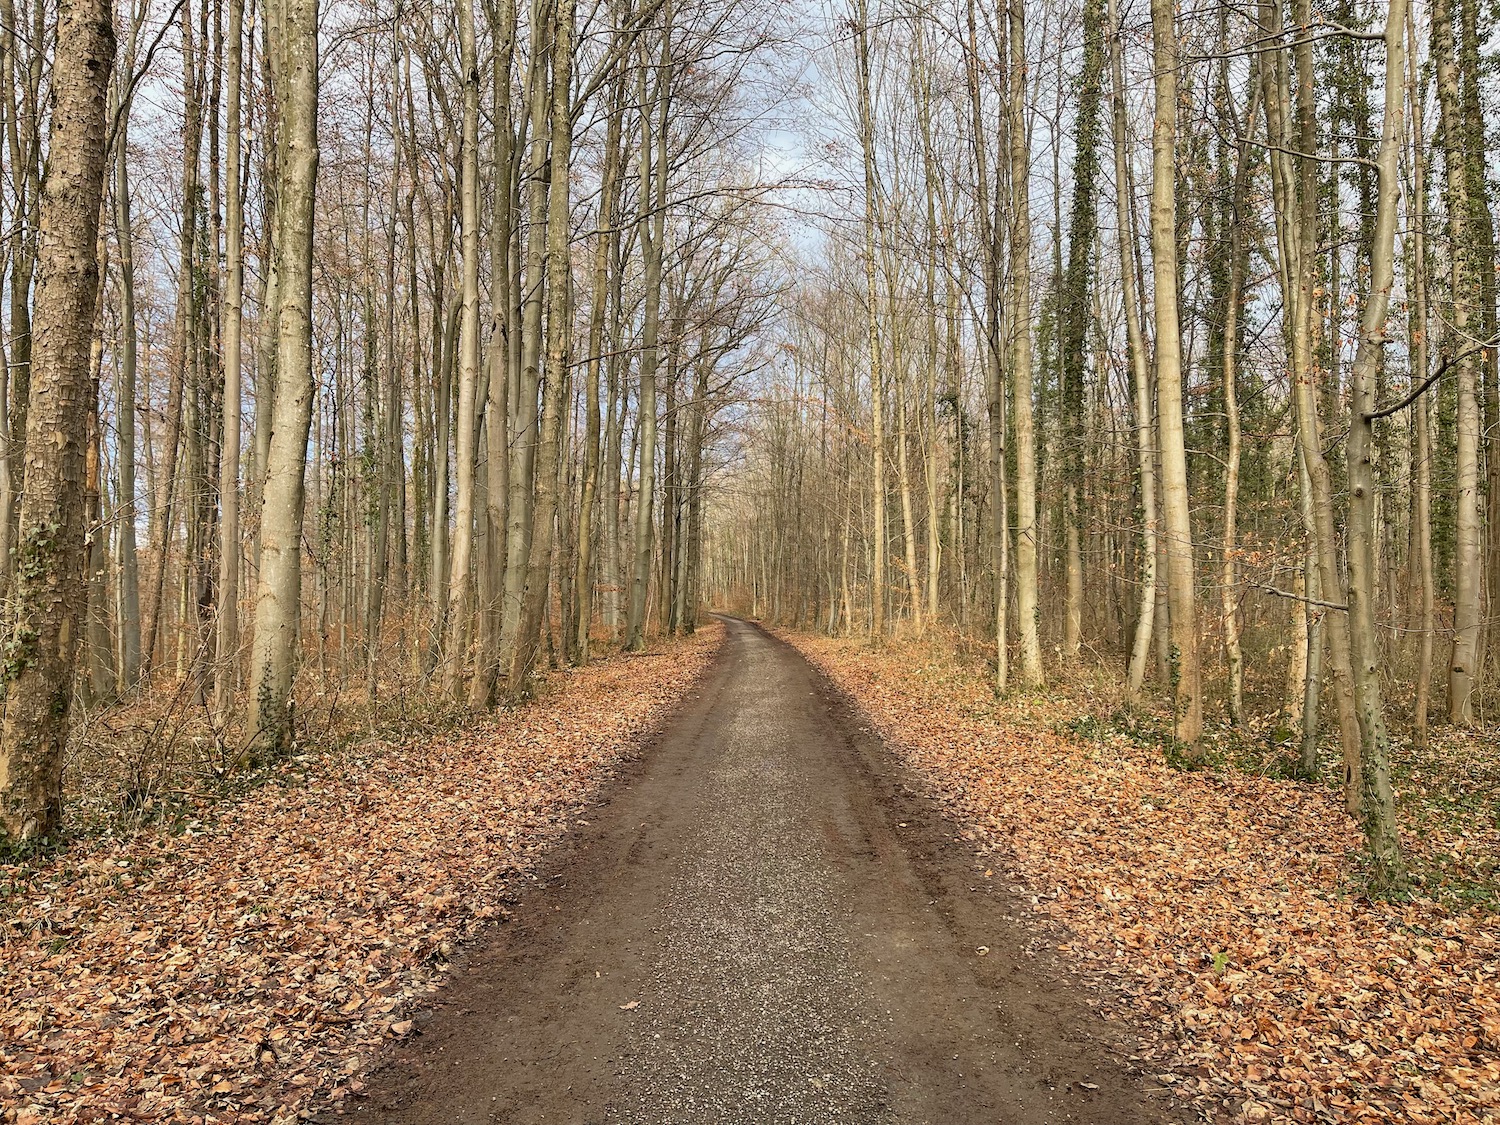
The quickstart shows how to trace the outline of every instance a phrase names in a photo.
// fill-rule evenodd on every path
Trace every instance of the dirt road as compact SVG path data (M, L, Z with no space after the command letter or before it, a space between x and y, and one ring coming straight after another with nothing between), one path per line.
M415 1040L395 1050L351 1113L378 1122L655 1125L876 1125L1027 1125L1051 1121L1122 1125L1178 1119L1174 1109L1118 1062L1129 1045L1038 948L1019 903L980 871L945 821L800 655L750 624L730 620L723 653L697 693L615 789L613 799L558 857L551 879L468 958Z

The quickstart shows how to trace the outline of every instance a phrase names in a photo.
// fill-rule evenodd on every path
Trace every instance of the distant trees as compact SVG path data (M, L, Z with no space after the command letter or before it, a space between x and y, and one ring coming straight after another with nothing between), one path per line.
M831 220L784 305L785 357L761 401L743 465L710 526L712 589L732 605L836 632L868 625L847 609L862 593L885 614L876 635L948 623L993 642L997 686L1007 687L1014 656L1026 685L1103 659L1120 661L1129 699L1152 677L1174 697L1176 749L1191 763L1215 712L1244 729L1270 729L1302 771L1316 770L1324 699L1335 721L1348 808L1367 827L1379 883L1403 882L1386 760L1393 714L1426 739L1434 654L1452 653L1446 698L1453 722L1474 722L1499 657L1487 602L1500 570L1484 517L1497 494L1494 258L1488 153L1495 123L1480 91L1489 56L1472 5L1264 0L1248 9L1151 6L1149 42L1142 9L1013 0L1001 9L862 1L836 13L852 27L828 56L849 91L836 131L849 146L841 166L859 223ZM917 346L927 314L950 318L938 355ZM933 286L919 264L934 245L947 276ZM932 467L938 479L907 497L906 475ZM1108 92L1109 159L1100 158L1099 115ZM1441 200L1425 192L1428 136Z
M598 642L642 646L650 633L696 626L707 484L720 469L721 419L738 379L764 362L754 336L771 309L777 241L741 134L778 95L744 75L775 64L767 0L504 0L475 11L466 0L378 6L281 0L252 12L237 0L142 1L122 15L120 76L108 11L73 2L0 12L0 208L9 234L0 247L9 304L0 324L0 609L7 641L4 686L6 836L56 835L67 714L75 701L147 709L168 729L198 708L229 762L268 761L302 737L308 679L361 684L372 708L415 678L432 682L429 694L483 708L525 692L540 662L583 661ZM83 651L91 675L74 680L74 653Z
M196 708L231 761L269 758L296 744L309 678L357 684L372 707L397 683L480 709L525 692L536 667L694 627L704 600L839 632L973 633L994 657L996 688L1033 688L1099 662L1119 665L1127 700L1154 686L1174 698L1174 749L1194 763L1213 717L1282 742L1303 772L1316 770L1325 701L1336 726L1347 804L1366 824L1382 881L1401 882L1385 760L1393 729L1424 741L1435 704L1460 725L1484 722L1500 657L1493 605L1500 596L1500 419L1488 43L1478 5L1450 0L1269 0L1193 11L1106 3L857 0L794 20L770 0L430 0L403 4L142 0L120 16L118 72L107 10L0 0L0 274L0 579L8 835L55 833L69 707ZM820 160L777 195L767 153L787 146L766 112L789 95L808 100ZM785 45L826 32L815 73Z

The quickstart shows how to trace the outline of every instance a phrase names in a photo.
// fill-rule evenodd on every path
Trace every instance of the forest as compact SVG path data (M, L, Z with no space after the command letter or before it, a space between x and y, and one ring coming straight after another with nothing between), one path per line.
M191 723L228 767L268 758L293 742L299 676L378 700L398 681L481 710L523 692L537 662L583 663L596 643L640 649L648 632L692 631L704 601L835 632L989 635L997 691L1089 665L1117 667L1131 699L1150 686L1171 691L1175 741L1192 760L1205 724L1264 718L1310 776L1324 735L1337 740L1350 811L1363 817L1384 881L1402 882L1387 766L1392 730L1423 745L1431 722L1483 726L1500 562L1490 525L1500 500L1489 22L1478 0L1390 7L1265 3L1247 11L898 4L806 10L750 1L443 5L256 8L185 0L118 11L42 3L3 19L5 361L0 372L0 577L8 655L4 680L7 834L22 840L56 832L69 724L145 699L153 735ZM77 150L51 147L75 108Z
M1288 808L1326 793L1358 835L1358 895L1422 902L1453 890L1413 809L1461 826L1464 906L1496 902L1500 555L1500 318L1494 220L1500 101L1494 6L1484 0L1272 0L1187 6L1152 0L148 0L0 0L0 834L13 901L33 896L57 846L168 828L364 746L512 738L580 683L625 709L599 725L624 745L649 724L616 693L625 676L661 714L709 665L720 613L778 629L903 745L969 737L954 703L1057 738L1140 743L1188 787L1222 771L1288 783ZM931 730L912 728L927 691L904 676L939 666ZM664 656L661 683L623 657Z
M1 13L5 167L0 452L0 597L5 607L5 831L20 841L56 832L71 727L103 731L120 706L150 713L149 736L191 725L227 768L275 756L294 742L300 681L379 699L393 687L482 709L523 692L537 663L584 663L595 644L641 648L647 633L692 631L702 602L873 638L940 628L989 647L999 692L1092 666L1119 670L1126 696L1170 690L1175 744L1193 760L1206 722L1264 726L1311 776L1324 739L1336 739L1349 809L1364 820L1383 882L1402 882L1388 765L1391 736L1426 744L1431 723L1483 726L1500 584L1500 545L1487 532L1500 499L1490 17L1479 1L1122 10L1111 4L782 6L743 0L457 5L238 5L184 1L126 8L40 3ZM151 745L134 745L132 772L150 774Z

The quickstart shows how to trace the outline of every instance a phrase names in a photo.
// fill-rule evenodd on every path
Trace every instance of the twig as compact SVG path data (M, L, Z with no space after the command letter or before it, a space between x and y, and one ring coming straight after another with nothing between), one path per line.
M1252 582L1246 584L1251 588L1257 589L1288 600L1300 601L1306 604L1347 612L1348 608L1347 604L1337 603L1296 594L1265 584Z

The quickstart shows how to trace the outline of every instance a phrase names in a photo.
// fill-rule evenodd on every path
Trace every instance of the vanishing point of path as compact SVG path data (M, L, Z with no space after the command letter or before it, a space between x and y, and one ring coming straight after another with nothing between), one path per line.
M395 1050L353 1112L381 1122L595 1125L1025 1125L1055 1122L1125 1125L1178 1119L1171 1105L1125 1070L1121 1029L1096 1015L1064 973L1037 950L1015 898L974 869L971 852L798 653L745 622L729 620L723 651L706 679L555 862L549 879L458 970L414 1041Z

